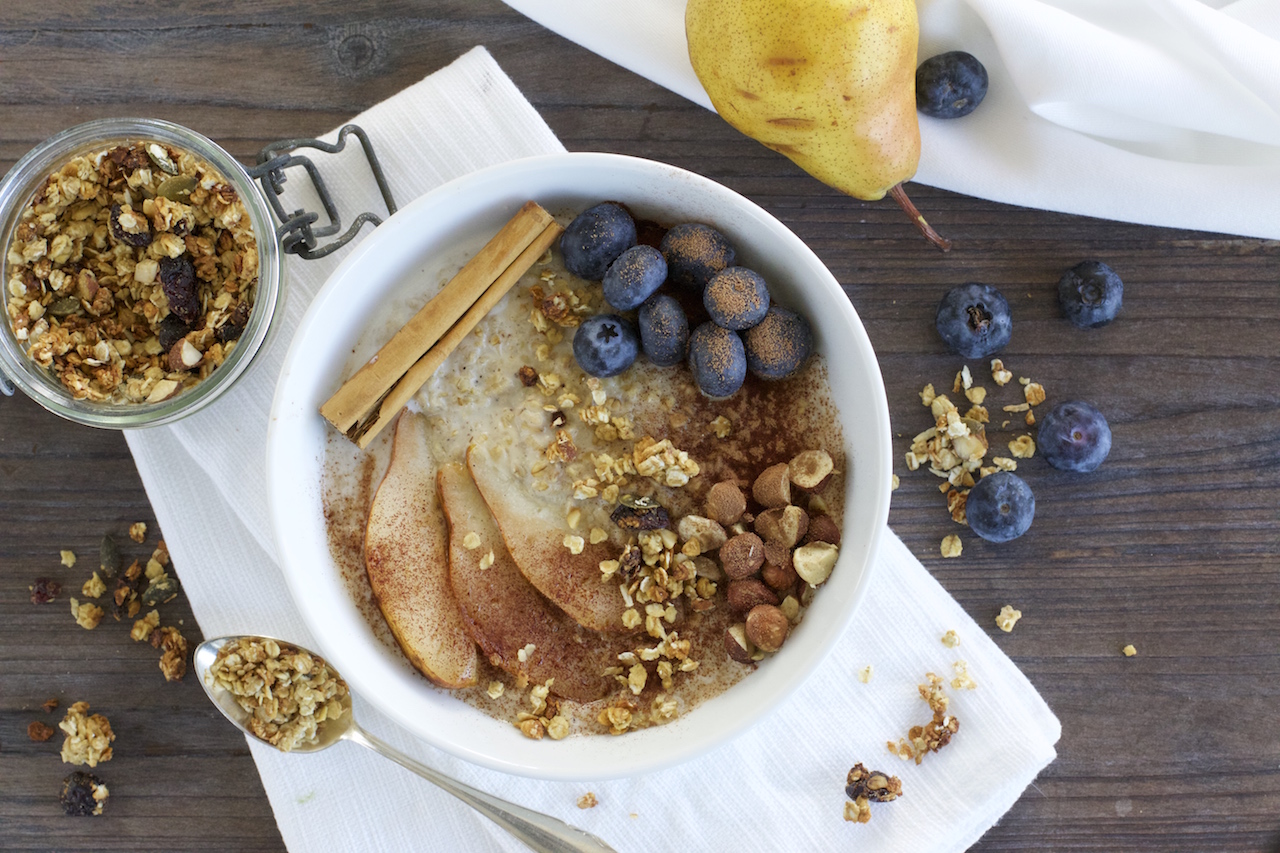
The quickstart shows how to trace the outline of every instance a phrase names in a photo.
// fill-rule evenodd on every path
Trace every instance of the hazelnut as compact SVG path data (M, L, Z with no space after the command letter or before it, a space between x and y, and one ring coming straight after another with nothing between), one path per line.
M792 459L788 466L789 479L791 483L805 490L815 490L821 487L834 470L833 460L827 452L822 450L808 450L802 452Z
M746 637L760 649L766 652L776 652L783 644L789 632L789 621L782 611L775 605L763 604L755 607L747 614L745 625Z
M784 507L790 504L790 491L789 468L786 463L779 463L764 470L756 479L752 487L752 494L757 503L768 508L775 508Z
M780 592L790 589L798 579L798 575L789 560L785 565L770 564L766 563L761 572L761 578L769 587Z
M754 644L747 638L745 624L736 624L726 629L724 642L727 655L734 661L745 664L752 664L752 657L755 652Z
M803 544L808 544L812 542L824 542L839 546L841 542L841 536L840 531L833 519L828 515L811 516L808 529L803 539Z
M754 527L757 534L767 542L772 542L787 548L794 547L807 532L809 521L807 513L801 508L793 506L765 510L756 517Z
M730 581L727 588L727 597L730 607L737 612L746 613L761 604L768 604L776 606L779 602L778 596L761 581L754 578Z
M838 547L832 544L823 542L814 542L797 548L793 555L793 564L796 572L809 586L815 586L825 581L829 576L838 556Z
M724 545L728 537L723 527L717 522L711 519L694 515L687 515L680 519L677 528L677 532L680 538L685 541L697 540L703 553L715 550Z
M740 580L754 575L765 561L765 544L755 533L743 533L730 539L720 548L719 555L724 571L732 580Z
M705 503L707 516L725 527L733 525L739 521L746 509L746 499L736 482L727 480L713 485L707 494Z

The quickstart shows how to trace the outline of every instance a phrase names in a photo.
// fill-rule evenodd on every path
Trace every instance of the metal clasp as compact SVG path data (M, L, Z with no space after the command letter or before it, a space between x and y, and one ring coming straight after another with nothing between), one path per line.
M346 125L340 130L335 144L307 138L278 141L263 148L258 155L258 164L248 170L250 177L259 181L269 202L281 224L275 231L284 252L295 254L306 260L324 257L350 242L366 221L376 226L384 220L372 212L361 213L341 236L317 249L318 239L336 234L341 230L341 221L335 204L323 180L311 159L305 156L287 153L298 148L314 148L330 154L341 152L349 135L355 135L359 140L388 211L388 215L396 213L397 207L379 161L366 133L357 125ZM285 168L302 165L310 177L328 218L328 224L314 227L321 214L299 209L290 214L285 212L280 200L287 178Z

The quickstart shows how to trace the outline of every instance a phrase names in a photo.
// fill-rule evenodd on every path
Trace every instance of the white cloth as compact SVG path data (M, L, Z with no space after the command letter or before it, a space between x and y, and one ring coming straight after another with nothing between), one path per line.
M485 790L585 827L621 850L679 849L741 852L775 850L961 851L974 842L1017 798L1055 754L1059 723L1024 676L891 533L887 533L872 587L855 624L829 659L789 703L746 734L695 763L643 776L595 784L535 782L473 766L420 743L357 696L357 715L370 730L426 763ZM315 646L276 566L266 518L262 464L269 405L284 351L305 307L341 258L290 265L288 310L278 335L255 369L217 404L171 427L128 433L128 440L180 578L205 636L262 632ZM249 740L286 844L293 851L516 851L525 849L486 820L416 777L349 743L308 756L282 754ZM548 128L481 47L355 119L372 137L402 204L456 175L511 158L563 150ZM961 729L952 744L917 768L887 754L885 741L930 718L915 688L929 670L950 677L954 660L964 658L979 688L949 692ZM875 807L872 823L861 827L842 821L844 774L857 761L901 775L906 795L895 803ZM319 160L327 181L341 198L353 193L376 205L372 182L359 157ZM950 628L960 633L960 648L946 649L939 639ZM590 790L600 799L596 808L581 811L575 803ZM870 683L860 683L856 673L868 663L875 667Z
M953 121L921 117L922 155L915 181L974 196L1029 207L1141 223L1280 239L1280 4L1274 0L1129 0L919 0L920 60L950 50L966 50L983 62L990 75L989 95L973 114ZM688 60L683 21L685 0L638 0L626 4L584 0L507 0L508 4L556 32L704 106L711 105ZM945 220L930 216L931 223L945 234Z

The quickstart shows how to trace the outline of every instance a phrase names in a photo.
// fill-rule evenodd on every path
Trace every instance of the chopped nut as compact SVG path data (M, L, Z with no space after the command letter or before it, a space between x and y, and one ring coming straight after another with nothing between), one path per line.
M708 428L720 439L728 438L732 431L732 424L725 416L719 415L709 423Z
M70 599L72 613L78 625L90 631L98 626L105 612L101 608L88 601L81 605L75 597Z
M792 459L788 465L788 472L791 484L806 490L814 490L820 488L834 470L834 464L832 458L825 450L809 450L801 453Z
M1046 397L1044 388L1038 383L1030 382L1024 385L1024 396L1027 403L1033 407L1043 403Z
M941 551L943 558L950 558L959 557L962 552L962 543L958 536L954 534L949 534L942 540Z
M130 539L139 544L144 543L147 530L147 524L144 522L136 522L130 526L128 533Z
M523 387L532 387L537 385L539 376L537 370L531 366L526 365L519 368L517 376Z
M69 550L61 550L60 552L61 564L66 567L74 567L77 559L75 553Z
M1137 653L1135 646L1131 644L1125 646L1122 650L1124 656L1129 657L1135 656Z
M91 578L83 584L81 592L87 597L92 598L98 598L105 592L106 586L97 572L94 572Z
M992 372L992 376L997 385L1002 386L1006 385L1013 377L1011 372L1005 369L1001 359L993 359L990 364Z
M792 556L794 569L801 579L811 586L816 586L824 582L829 576L837 560L839 551L837 546L823 542L813 542L796 549Z
M1012 631L1016 623L1022 616L1021 611L1016 609L1009 605L1004 605L996 618L996 623L1001 630L1007 633Z
M717 549L724 545L728 537L723 527L717 522L711 519L694 515L688 515L681 518L677 526L677 532L680 538L686 541L698 541L700 548L700 553L706 553Z
M772 508L764 511L755 517L754 530L765 542L774 542L787 548L794 547L807 532L809 524L808 514L800 508L793 505L780 508Z
M493 699L497 699L501 697L505 690L505 685L500 681L490 681L486 693Z

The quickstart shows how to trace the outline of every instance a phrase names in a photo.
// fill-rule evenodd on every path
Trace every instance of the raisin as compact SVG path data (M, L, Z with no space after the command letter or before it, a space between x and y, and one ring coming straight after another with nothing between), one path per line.
M148 226L147 230L137 233L126 232L119 223L121 208L119 204L113 204L110 210L110 227L112 235L117 241L133 247L146 247L152 242L152 236ZM135 214L141 219L146 220L139 214Z
M60 800L66 814L72 816L88 816L101 813L102 803L94 797L95 789L101 788L105 789L101 779L90 773L77 771L64 779Z
M37 742L45 742L49 740L55 732L54 728L40 721L33 721L28 726L27 732L30 740Z
M899 778L879 771L868 770L863 764L858 763L849 772L847 777L846 794L851 801L861 798L876 802L889 802L902 795L902 786Z
M200 306L196 286L195 270L189 255L185 253L177 258L161 258L159 262L159 274L165 294L168 300L170 312L177 315L181 320L189 325L193 325L200 319Z
M539 375L536 369L528 365L523 365L517 372L517 376L523 387L531 387L537 384Z
M649 497L635 497L628 495L621 498L620 503L611 514L610 518L620 528L630 530L647 530L662 529L669 526L670 520L667 510Z
M47 578L41 577L36 579L31 589L31 600L33 604L38 604L47 603L55 599L57 595L61 593L61 585L58 581Z
M248 305L242 302L238 304L232 312L215 330L217 340L224 344L234 340L238 340L243 333L248 323L250 310Z
M641 551L633 545L627 545L619 557L619 568L617 574L624 583L629 583L639 574L643 559Z
M174 313L170 313L161 322L157 330L157 335L160 347L166 352L172 349L175 344L181 340L191 331L191 327Z

